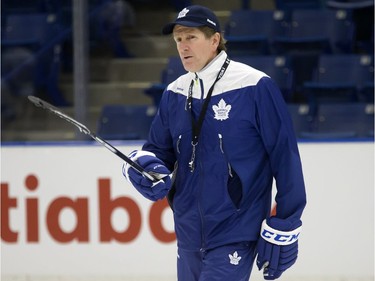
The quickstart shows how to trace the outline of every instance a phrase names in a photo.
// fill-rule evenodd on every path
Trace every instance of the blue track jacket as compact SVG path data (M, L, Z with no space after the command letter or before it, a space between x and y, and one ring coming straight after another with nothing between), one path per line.
M167 167L172 170L176 167L175 182L175 190L172 204L178 247L188 250L201 250L241 241L254 241L258 239L262 221L270 215L272 196L272 183L275 178L277 189L277 217L291 223L300 219L306 203L306 197L301 162L291 119L279 88L266 74L242 63L231 61L223 77L215 85L196 148L195 168L192 173L189 164L192 154L192 129L191 114L197 119L206 96L227 56L223 50L210 64L197 73L188 72L170 84L164 92L157 114L151 126L149 137L142 149L155 153L157 157L165 162ZM192 112L187 108L188 87L194 78Z

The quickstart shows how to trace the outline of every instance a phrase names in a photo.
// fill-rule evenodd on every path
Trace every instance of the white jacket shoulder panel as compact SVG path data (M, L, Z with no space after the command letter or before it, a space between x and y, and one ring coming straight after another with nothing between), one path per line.
M216 83L214 90L213 95L218 95L233 90L256 85L262 77L268 77L268 75L248 65L235 61L231 60L227 70L221 80ZM208 90L214 82L223 62L226 57L225 53L221 53L215 60L215 61L206 67L201 72L195 73L189 72L181 76L172 83L168 85L167 90L171 91L177 94L188 95L189 87L192 80L196 78L196 74L203 83L206 95Z
M222 80L218 82L215 88L214 95L216 95L227 92L233 90L257 85L260 79L264 77L269 77L265 73L245 64L235 61L231 61L227 71L224 75Z
M191 73L189 72L181 76L167 86L167 90L171 91L177 94L181 94L187 96L188 94L189 86L191 82L192 79L194 79L194 73Z

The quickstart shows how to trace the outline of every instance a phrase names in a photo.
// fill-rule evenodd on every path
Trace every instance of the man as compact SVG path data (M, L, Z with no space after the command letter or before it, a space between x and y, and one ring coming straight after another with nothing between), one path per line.
M178 250L177 272L179 281L198 281L219 280L244 281L249 279L256 254L258 268L263 270L264 278L268 280L276 279L297 260L298 240L301 224L301 216L306 203L306 196L300 158L291 120L279 89L267 75L249 66L230 60L225 51L225 41L222 36L219 21L212 11L199 5L193 5L185 8L179 13L176 20L163 28L163 34L173 34L183 66L188 72L169 85L163 94L159 109L151 127L149 137L142 150L131 152L130 157L149 172L159 174L160 181L151 182L127 164L123 168L124 175L142 195L151 200L159 200L168 195L169 202L173 211ZM276 215L271 217L272 179L276 179L277 193L276 198L277 206Z

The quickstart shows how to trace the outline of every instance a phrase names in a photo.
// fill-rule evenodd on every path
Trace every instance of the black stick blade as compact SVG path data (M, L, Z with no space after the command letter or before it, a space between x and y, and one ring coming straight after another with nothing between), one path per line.
M63 114L58 108L47 102L35 96L29 95L28 98L35 106L40 107L44 109L47 109L56 113L59 113Z

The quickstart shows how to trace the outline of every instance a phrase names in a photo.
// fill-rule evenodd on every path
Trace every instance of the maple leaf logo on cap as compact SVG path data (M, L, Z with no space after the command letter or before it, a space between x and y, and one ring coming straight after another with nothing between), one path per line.
M179 12L181 13L179 13L177 18L181 18L186 16L186 14L190 11L186 8L184 8L184 9Z

